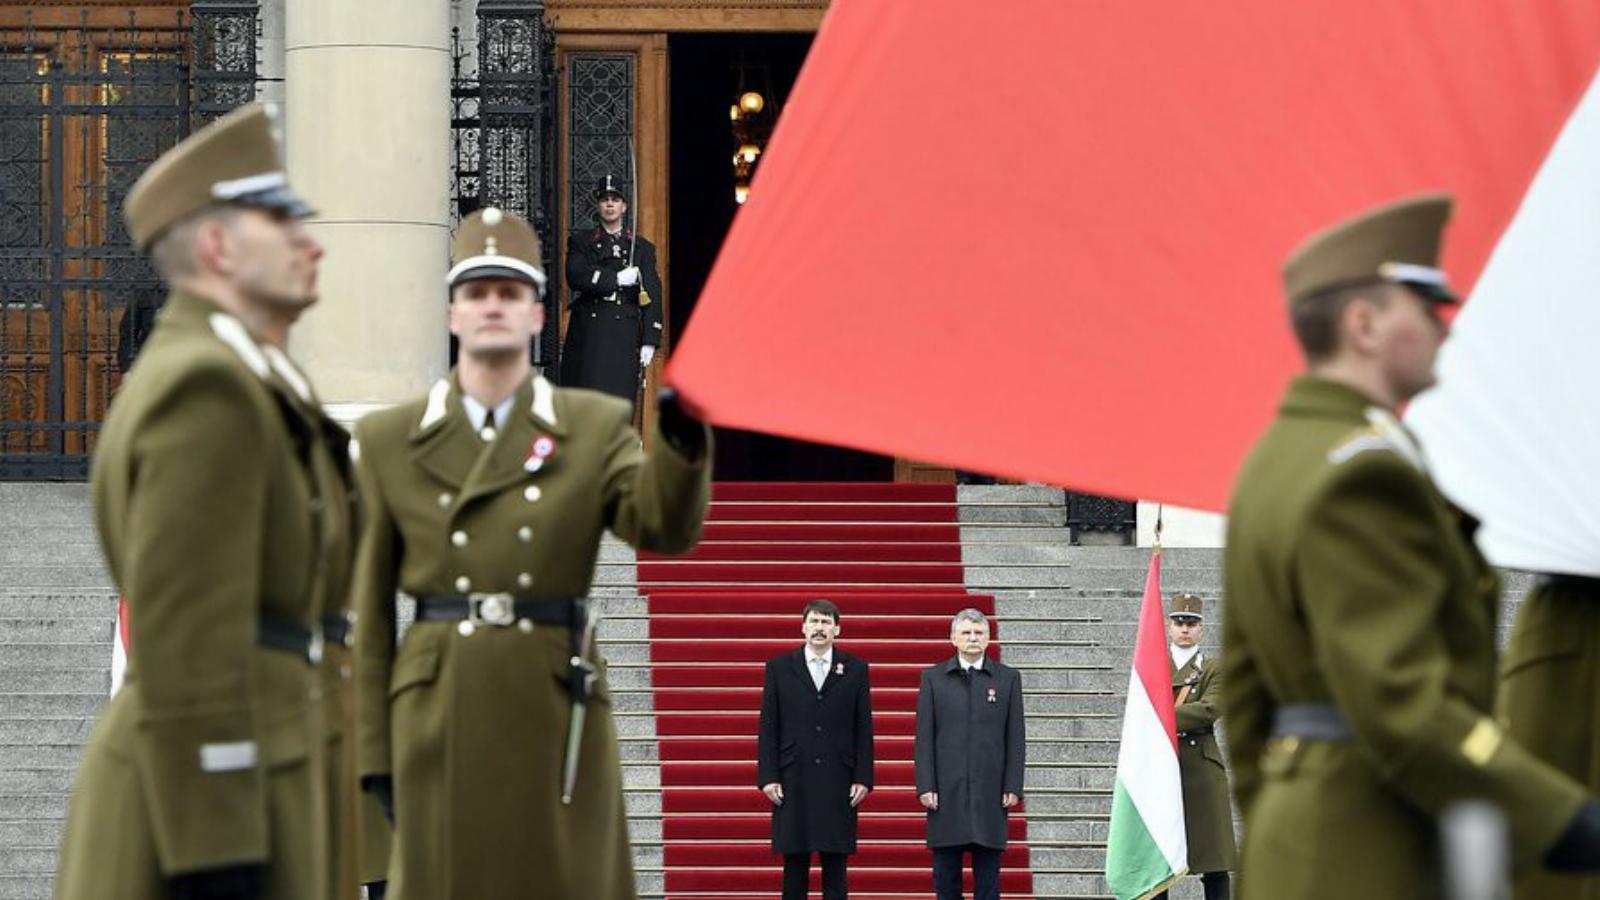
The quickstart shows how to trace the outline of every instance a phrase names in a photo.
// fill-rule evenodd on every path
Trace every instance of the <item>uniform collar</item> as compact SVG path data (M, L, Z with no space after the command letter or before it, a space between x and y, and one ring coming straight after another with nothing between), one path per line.
M1191 663L1198 660L1200 652L1199 644L1189 648L1180 648L1173 644L1168 645L1174 668L1180 670Z
M1291 381L1280 408L1280 414L1287 416L1306 416L1347 420L1357 423L1364 422L1367 408L1380 406L1371 398L1348 385L1319 376L1306 374L1298 376Z

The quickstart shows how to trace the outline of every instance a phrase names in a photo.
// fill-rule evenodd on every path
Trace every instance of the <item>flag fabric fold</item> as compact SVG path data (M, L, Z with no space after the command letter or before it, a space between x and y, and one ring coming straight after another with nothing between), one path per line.
M1372 205L1422 191L1448 191L1458 198L1443 262L1458 290L1469 292L1600 65L1600 4L1592 0L1237 0L1227 3L1114 3L1101 0L1007 0L974 15L970 0L834 0L670 366L667 379L715 423L1123 497L1223 511L1237 467L1272 415L1287 379L1303 365L1286 322L1278 267L1306 234ZM1561 192L1575 204L1585 198L1580 185Z
M1187 871L1187 848L1181 779L1177 754L1175 715L1160 585L1160 548L1152 553L1140 612L1119 749L1107 848L1105 878L1116 900L1143 899L1169 886Z

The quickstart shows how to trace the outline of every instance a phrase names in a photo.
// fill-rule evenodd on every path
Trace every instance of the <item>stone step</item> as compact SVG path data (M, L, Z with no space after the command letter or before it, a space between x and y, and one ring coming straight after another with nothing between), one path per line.
M103 643L62 644L58 643L0 643L0 673L15 668L77 669L102 667L109 668L111 656L111 644L108 636Z
M994 524L1065 528L1067 516L1066 507L1042 504L1036 505L995 504L964 504L958 507L957 518L961 525L985 525Z
M20 875L0 874L0 900L50 900L53 889L53 880L50 876L38 875Z
M957 502L962 505L998 504L1013 505L1044 505L1065 506L1065 494L1061 488L1042 485L957 485Z
M19 848L52 849L59 845L64 824L64 818L51 818L20 819L12 818L0 819L0 847Z
M109 616L36 618L0 618L0 643L43 643L47 642L76 643L110 642L115 630L114 614Z
M67 693L27 693L23 694L0 694L0 719L62 718L75 717L90 718L97 714L108 698L104 693L81 694Z
M60 765L30 768L12 767L9 760L0 769L0 795L13 794L70 793L76 767ZM0 865L0 871L6 870Z
M77 617L103 619L114 619L117 596L112 590L98 591L80 591L49 593L21 593L0 589L0 617L23 619L69 618Z
M19 694L59 692L106 695L109 691L109 646L103 666L74 669L27 667L0 667L0 694Z
M12 590L59 591L64 589L96 593L112 593L111 580L101 565L84 563L68 565L39 565L35 559L33 563L5 566L5 575L8 585Z
M93 719L81 716L60 717L0 718L0 747L19 746L25 746L38 743L51 744L81 744L86 741L93 724Z

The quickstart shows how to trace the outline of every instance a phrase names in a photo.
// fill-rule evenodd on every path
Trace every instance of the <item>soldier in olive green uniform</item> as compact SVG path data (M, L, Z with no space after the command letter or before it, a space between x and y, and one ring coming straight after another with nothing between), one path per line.
M325 898L339 896L339 849L329 797L338 777L320 662L322 619L343 597L353 539L341 476L346 442L294 387L304 381L283 352L290 325L312 301L320 247L296 221L311 210L287 188L267 108L251 105L207 127L158 160L129 192L125 217L137 245L150 253L174 291L112 407L96 451L92 484L98 530L112 575L129 606L130 658L124 685L102 715L84 753L67 821L56 886L59 898Z
M396 826L389 900L543 897L606 900L635 897L617 744L604 668L586 640L587 602L601 538L607 528L638 548L679 553L695 545L709 496L708 431L669 399L661 404L661 428L648 451L641 449L628 402L587 390L557 388L531 372L528 343L543 325L539 292L545 284L537 238L525 221L491 208L464 220L455 241L449 319L460 346L460 366L420 399L364 418L356 427L367 517L358 563L358 680L362 691L361 770L365 786L390 800ZM418 618L395 648L396 588L418 599Z
M1184 804L1189 873L1201 874L1206 900L1227 900L1229 893L1229 871L1234 867L1237 855L1228 783L1223 756L1214 733L1220 714L1222 678L1219 661L1206 656L1198 647L1203 631L1203 601L1198 595L1181 593L1173 596L1169 608L1169 636L1178 748Z
M1513 866L1588 870L1600 865L1600 808L1580 786L1509 739L1489 713L1495 690L1498 580L1471 542L1474 525L1436 491L1420 449L1393 410L1433 382L1433 359L1445 331L1434 304L1455 300L1436 262L1449 199L1422 196L1380 208L1316 235L1290 258L1284 272L1293 325L1311 371L1291 383L1278 415L1241 470L1229 513L1225 571L1224 703L1237 799L1246 821L1239 889L1248 898L1438 897L1442 891L1435 818L1454 801L1489 800L1507 816Z

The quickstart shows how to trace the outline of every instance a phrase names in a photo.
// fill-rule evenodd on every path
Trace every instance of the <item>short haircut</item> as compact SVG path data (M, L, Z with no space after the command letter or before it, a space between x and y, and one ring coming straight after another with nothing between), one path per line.
M987 624L988 620L984 614L976 608L968 607L957 613L952 620L951 625L952 632L954 632L961 622L968 621L979 624Z
M1315 364L1331 359L1339 348L1339 323L1346 308L1356 299L1363 299L1380 306L1387 305L1396 286L1387 282L1365 281L1357 284L1338 285L1318 291L1294 302L1290 309L1290 318L1293 331L1308 362Z
M152 243L149 253L151 261L158 273L169 285L175 280L185 278L195 274L194 245L195 236L202 225L211 221L229 222L237 210L234 206L219 205L207 208L185 218L170 226Z
M837 605L826 599L819 598L808 601L802 611L802 620L807 619L812 612L831 617L837 626L840 622L840 611Z

